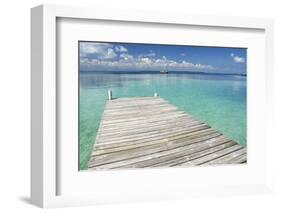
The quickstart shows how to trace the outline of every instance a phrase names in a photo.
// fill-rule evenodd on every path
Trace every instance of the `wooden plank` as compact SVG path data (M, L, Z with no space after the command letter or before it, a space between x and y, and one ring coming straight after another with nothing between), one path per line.
M94 153L94 156L116 152L129 149L140 147L153 145L156 144L164 144L168 143L167 140L147 140L147 141L139 143L132 144L128 143L127 145L119 146L112 146L105 148L96 149ZM217 132L215 132L212 134L211 135L208 131L207 133L188 136L180 138L172 139L168 141L170 142L174 141L176 142L180 142L186 140L190 140L198 138L205 139L207 139L206 140L211 138L220 136L221 134Z
M115 141L105 143L103 142L96 144L94 148L97 150L99 149L103 149L107 148L124 146L128 145L141 143L149 141L162 140L168 143L168 142L176 139L180 139L186 137L197 135L208 132L209 134L216 132L215 130L211 129L206 126L201 126L194 128L190 128L189 130L184 132L180 132L176 134L175 132L168 132L159 136L148 137L144 139L140 140L134 140L118 142L118 143Z
M110 134L115 134L113 133L118 132L122 133L123 131L125 132L132 131L136 131L144 129L155 128L163 128L173 126L179 126L187 122L197 121L194 119L188 119L184 117L180 118L178 118L176 122L171 123L170 120L162 120L157 122L149 123L141 123L137 126L138 128L134 125L128 125L124 126L124 125L119 127L117 126L110 127L104 128L105 129L101 132L103 135Z
M148 118L145 116L136 116L129 118L123 118L112 120L103 120L103 125L107 125L114 124L112 125L123 124L121 125L129 123L127 122L132 122L134 121L139 122L143 121L146 122L158 120L164 120L162 119L168 120L166 119L171 119L182 116L185 116L185 113L183 112L175 112L177 113L172 113L167 115L164 117L163 118L163 114L159 115L158 117Z
M211 138L207 140L187 141L184 143L178 144L174 146L167 147L161 146L161 148L151 150L150 148L145 151L140 153L133 154L130 158L122 158L118 153L118 158L111 158L107 161L101 161L105 164L97 165L93 164L92 167L96 167L96 169L100 169L119 168L121 167L126 168L140 168L149 166L151 164L152 166L154 162L160 159L160 161L165 160L165 156L166 157L174 157L181 152L184 152L186 155L192 153L196 152L199 150L205 149L226 142L230 140L220 136L219 137ZM98 164L100 162L94 161ZM114 157L111 154L110 157ZM173 156L170 154L174 154Z
M138 141L140 140L158 138L162 138L168 136L166 135L171 133L167 132L160 132L154 131L154 132L146 134L140 135L135 135L137 136L131 135L125 136L121 138L121 137L117 139L113 140L110 138L104 139L103 138L102 143L111 143L109 142L117 143ZM199 124L197 125L185 127L178 127L177 129L172 132L172 136L192 132L207 128L209 127L204 124Z
M173 149L165 152L157 153L154 155L146 156L147 159L142 161L139 160L138 162L127 165L125 165L123 161L119 163L123 163L123 165L116 168L136 168L155 167L159 167L159 164L163 164L170 160L174 160L179 158L180 157L184 157L188 159L189 159L189 155L199 152L202 150L209 149L213 147L220 146L224 147L225 148L231 146L235 144L235 142L227 140L224 138L225 139L204 141L202 142L197 144L193 144L186 146L181 147L177 149ZM154 166L157 165L158 163L158 166Z
M157 106L157 109L154 105L155 108L151 108L151 106L148 106L140 108L131 109L123 108L121 112L121 110L119 110L112 112L106 111L106 113L104 113L104 118L110 117L110 119L124 118L129 117L141 115L142 116L148 116L152 115L154 116L165 112L166 113L171 112L169 113L175 112L179 112L177 108L175 107L168 107L165 105L161 105L163 106ZM145 112L143 111L146 110Z
M158 152L162 152L164 151L173 149L192 144L192 143L196 143L201 141L200 138L198 139L178 141L173 141L164 145L160 144L156 144L148 146L133 148L128 150L124 150L116 152L109 154L99 155L97 156L93 155L92 157L93 162L94 160L94 164L89 164L92 165L99 165L123 160L127 158L132 158L140 156L152 154ZM228 139L224 137L220 138L219 139L227 141ZM216 138L212 138L209 140L214 141L219 140ZM208 140L207 143L209 142Z
M185 163L179 164L176 165L178 166L192 166L201 165L208 162L218 158L226 155L236 151L242 148L240 145L236 144L236 145L230 147L219 151L205 156L194 160L189 161Z
M88 163L88 167L95 170L106 169L133 168L155 167L168 166L183 166L206 165L229 163L242 163L246 161L246 150L236 143L201 121L183 111L179 110L176 106L170 104L165 100L159 97L134 97L132 98L120 98L111 100L107 102L101 121L90 161Z
M100 126L103 128L102 134L103 133L105 133L113 131L117 131L119 132L123 130L134 129L135 131L137 126L137 129L147 129L151 127L157 127L159 128L166 127L166 125L173 125L177 124L177 126L181 126L183 124L189 123L194 121L199 122L197 119L193 119L187 118L184 116L180 116L178 117L177 117L176 121L171 123L171 116L170 118L153 120L148 120L143 122L139 122L139 124L137 121L133 122L129 122L125 124L120 125L104 125L102 122Z
M232 164L236 164L247 163L247 153L243 154L234 158L233 158L227 162L225 163Z
M214 160L209 161L201 165L208 165L225 164L232 164L230 163L234 160L232 159L236 159L242 155L245 155L246 153L246 148L242 148L244 149L240 149L236 151L230 153L224 156L218 158ZM241 158L238 158L239 159Z
M180 126L170 126L170 128L163 126L162 128L156 127L158 128L148 128L138 129L136 126L135 130L131 131L119 132L118 131L110 134L101 134L101 136L100 141L101 139L105 143L109 141L113 141L117 142L123 140L121 141L125 141L133 139L144 138L145 136L158 135L165 134L169 131L176 133L179 132L184 132L189 130L189 129L198 127L202 126L206 126L206 125L197 121L194 121L190 123L185 123Z
M180 156L177 158L172 159L164 162L155 164L150 167L170 167L185 163L191 160L193 160L216 152L227 148L231 146L236 145L237 143L233 141L229 141L220 145L215 146L206 148L201 151L195 152L191 154L187 155Z

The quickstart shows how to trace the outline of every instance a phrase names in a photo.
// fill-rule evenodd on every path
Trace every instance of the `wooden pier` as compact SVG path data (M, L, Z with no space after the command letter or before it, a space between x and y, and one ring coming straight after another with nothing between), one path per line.
M192 166L222 164L234 164L245 163L247 159L246 148L242 147L236 142L226 137L226 136L159 97L155 93L156 97L141 97L112 99L112 94L110 93L99 128L96 140L88 166L89 170L99 170L129 168L165 167L184 166Z

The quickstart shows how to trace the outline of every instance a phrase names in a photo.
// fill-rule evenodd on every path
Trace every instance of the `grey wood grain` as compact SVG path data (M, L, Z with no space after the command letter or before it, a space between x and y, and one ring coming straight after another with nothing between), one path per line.
M244 163L247 159L247 151L237 143L213 128L163 99L159 97L129 97L127 98L120 98L107 101L101 120L94 147L93 148L91 158L88 163L89 169L98 170L131 168L185 166Z

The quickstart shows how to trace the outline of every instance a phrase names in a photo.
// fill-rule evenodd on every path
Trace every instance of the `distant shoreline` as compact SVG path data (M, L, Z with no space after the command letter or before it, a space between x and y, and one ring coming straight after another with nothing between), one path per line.
M104 74L160 74L160 71L90 71L82 70L79 72L83 74L87 73ZM238 76L242 76L247 77L247 74L241 73L211 73L207 72L189 71L168 71L170 72L166 75L173 74L193 74L210 75L221 75Z

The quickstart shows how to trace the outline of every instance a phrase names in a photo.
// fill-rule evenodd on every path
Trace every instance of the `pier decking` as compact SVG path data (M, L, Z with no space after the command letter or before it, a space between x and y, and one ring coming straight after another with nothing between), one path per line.
M161 167L186 166L208 165L219 164L237 164L246 162L246 148L241 147L238 143L226 137L226 136L171 104L159 97L138 97L134 98L120 98L108 101L105 108L99 128L96 140L88 166L90 170L130 168Z

